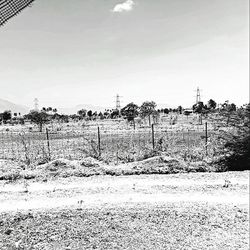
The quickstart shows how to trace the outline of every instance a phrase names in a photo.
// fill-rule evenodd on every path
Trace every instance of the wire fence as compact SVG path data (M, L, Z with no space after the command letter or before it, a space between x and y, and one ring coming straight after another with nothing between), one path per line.
M130 129L122 130L106 128L96 126L90 130L83 129L76 132L72 131L54 131L47 129L43 132L34 132L30 131L22 132L4 131L0 132L0 159L8 159L25 162L29 164L34 163L41 164L53 159L62 158L73 160L78 160L84 157L89 156L101 159L108 163L115 162L115 163L128 162L144 159L160 151L167 152L172 154L184 151L191 154L192 150L200 150L200 153L208 153L207 147L209 138L213 135L213 131L207 129L207 123L198 128L186 128L176 131L155 125L141 129L134 130Z
M0 0L0 26L2 25L14 16L16 15L29 5L30 7L31 3L35 0Z

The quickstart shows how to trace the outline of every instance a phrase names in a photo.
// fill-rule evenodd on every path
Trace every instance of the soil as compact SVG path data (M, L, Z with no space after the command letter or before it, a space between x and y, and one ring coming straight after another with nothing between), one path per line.
M0 249L155 249L249 249L249 171L241 172L209 173L184 173L164 175L144 175L112 176L104 175L81 178L77 177L50 179L42 181L34 180L0 181Z

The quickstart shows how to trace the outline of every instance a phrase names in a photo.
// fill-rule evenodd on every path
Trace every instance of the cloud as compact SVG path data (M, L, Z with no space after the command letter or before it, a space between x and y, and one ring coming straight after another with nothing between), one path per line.
M120 4L115 5L115 6L112 10L112 12L119 12L130 11L134 8L133 7L135 4L133 0L126 0L126 1Z

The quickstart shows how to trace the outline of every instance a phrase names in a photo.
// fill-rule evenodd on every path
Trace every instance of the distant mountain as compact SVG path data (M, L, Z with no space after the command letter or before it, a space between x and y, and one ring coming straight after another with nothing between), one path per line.
M3 99L0 99L0 112L5 112L3 111L9 110L13 113L17 113L26 114L31 110L28 107L21 105L13 103Z
M111 109L108 107L104 107L98 106L87 104L80 104L74 107L68 108L58 108L58 112L64 114L76 114L77 112L78 111L82 109L91 110L94 112L96 111L98 112L102 112L106 110L104 109Z

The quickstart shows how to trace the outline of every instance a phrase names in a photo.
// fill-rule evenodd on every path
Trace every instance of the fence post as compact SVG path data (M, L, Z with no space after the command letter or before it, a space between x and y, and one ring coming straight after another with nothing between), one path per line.
M46 134L47 144L49 156L49 162L51 159L51 155L50 148L49 135L49 131L47 127L46 130Z
M98 146L99 156L101 156L101 146L100 133L100 129L98 125Z
M202 120L202 112L200 115L200 124L201 126L203 121Z
M205 122L205 141L206 145L205 143L206 154L207 156L207 149L208 135L207 126L207 122Z
M152 144L154 150L155 148L155 144L154 131L154 124L150 125L152 126Z

